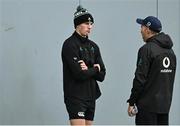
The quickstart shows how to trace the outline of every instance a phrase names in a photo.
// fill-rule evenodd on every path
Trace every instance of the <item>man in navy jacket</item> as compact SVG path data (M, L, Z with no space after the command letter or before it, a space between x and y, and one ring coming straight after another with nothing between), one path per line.
M142 37L145 43L139 50L138 55L136 72L135 73L135 77L133 81L133 86L131 91L131 95L127 102L129 103L128 112L129 116L135 115L134 110L133 111L135 104L138 108L138 112L136 115L136 125L169 125L169 112L171 104L173 92L173 88L176 68L176 57L172 48L173 44L171 38L166 33L160 32L162 28L161 22L158 18L151 16L146 17L148 18L142 19L136 19L137 23L141 24L141 31Z

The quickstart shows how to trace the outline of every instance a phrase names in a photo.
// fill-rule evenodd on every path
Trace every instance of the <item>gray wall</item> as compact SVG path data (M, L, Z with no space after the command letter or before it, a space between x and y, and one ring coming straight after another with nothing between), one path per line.
M68 116L63 101L62 76L62 66L60 54L63 41L73 33L73 14L78 4L78 0L0 0L0 124L44 124L48 125L55 124L68 124ZM138 48L143 45L140 32L140 26L135 23L136 18L140 17L144 18L149 15L156 16L157 10L157 0L82 0L82 4L92 13L95 19L95 23L93 31L90 37L93 40L100 46L101 51L107 70L106 80L100 86L102 92L102 96L97 102L96 114L94 124L122 124L134 124L134 118L127 117L127 106L126 101L129 97L134 75L137 53ZM179 58L180 46L180 0L159 0L158 15L162 21L163 27L163 31L171 35L174 45L174 50ZM179 74L180 70L179 63L174 88L174 94L170 116L170 124L180 124L180 102L179 95L180 84Z

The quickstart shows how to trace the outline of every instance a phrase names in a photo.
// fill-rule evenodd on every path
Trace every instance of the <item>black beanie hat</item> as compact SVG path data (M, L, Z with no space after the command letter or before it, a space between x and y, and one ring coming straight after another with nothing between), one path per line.
M74 14L74 26L76 29L77 25L87 22L91 22L94 23L94 20L92 16L87 10L88 9L83 8L80 4L77 8L77 10Z

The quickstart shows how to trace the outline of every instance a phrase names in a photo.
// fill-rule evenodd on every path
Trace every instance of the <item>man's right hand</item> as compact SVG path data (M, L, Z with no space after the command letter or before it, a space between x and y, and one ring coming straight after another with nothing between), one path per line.
M84 61L83 60L79 60L78 63L79 63L82 70L88 70L88 68Z
M133 116L132 111L133 111L133 107L135 106L130 106L129 104L128 109L128 114L131 118Z
M132 117L136 115L138 113L138 109L136 105L134 103L134 106L130 106L129 104L128 109L128 115Z

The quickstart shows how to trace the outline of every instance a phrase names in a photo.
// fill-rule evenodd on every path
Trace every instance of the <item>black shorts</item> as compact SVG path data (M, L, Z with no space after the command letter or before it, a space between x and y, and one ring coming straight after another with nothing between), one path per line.
M84 100L74 99L70 98L72 99L65 99L65 103L67 111L68 111L70 121L72 119L82 119L89 120L93 121L94 117L95 109L95 101L91 100Z

